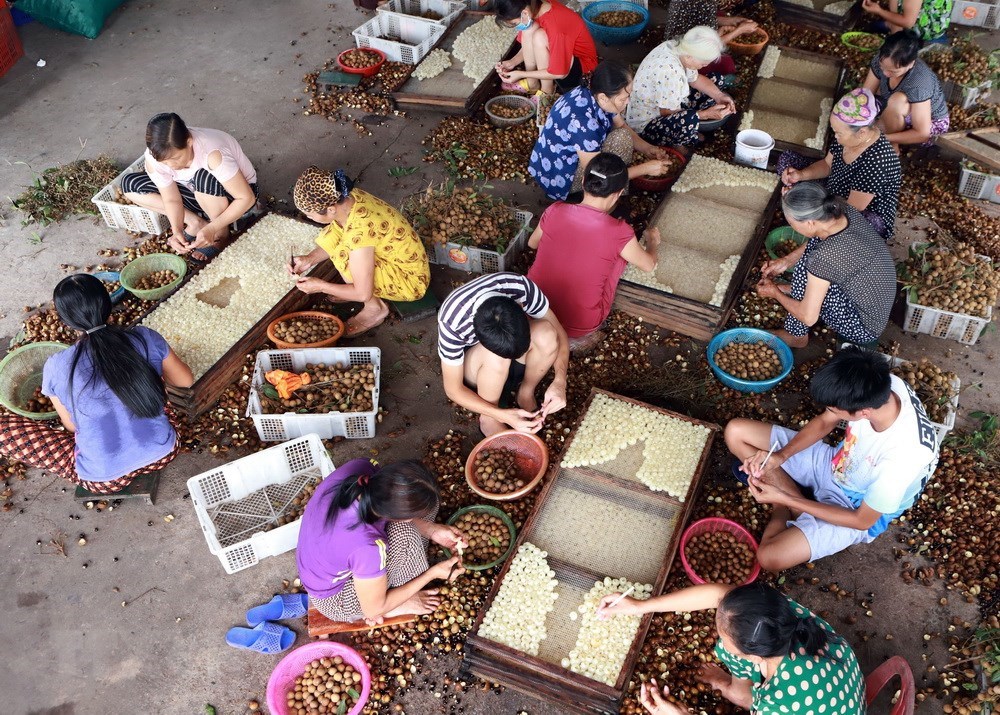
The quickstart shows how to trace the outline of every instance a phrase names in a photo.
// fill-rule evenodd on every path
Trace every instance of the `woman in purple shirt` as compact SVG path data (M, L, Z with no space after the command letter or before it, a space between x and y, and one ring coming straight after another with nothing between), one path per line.
M428 568L427 549L429 540L455 552L457 544L468 542L457 528L434 523L439 506L439 491L433 477L417 460L397 462L380 468L373 461L358 459L345 463L324 480L308 502L302 519L296 555L300 578L317 610L335 622L365 621L373 626L390 616L433 613L441 601L436 589L425 589L435 579L452 580L463 572L458 555Z
M102 282L89 274L75 274L62 279L53 293L57 313L65 324L81 333L76 344L50 357L44 365L41 392L50 398L61 422L61 426L13 415L0 416L0 454L32 466L50 471L95 493L112 494L125 488L137 476L159 470L177 455L177 436L167 414L164 382L185 388L193 383L192 372L157 332L141 327L124 329L107 323L111 312L111 300Z

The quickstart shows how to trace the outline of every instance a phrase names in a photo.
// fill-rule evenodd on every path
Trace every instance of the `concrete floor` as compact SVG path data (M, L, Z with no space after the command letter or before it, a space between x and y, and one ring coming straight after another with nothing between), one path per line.
M74 503L60 481L35 473L15 484L15 510L0 515L0 594L9 611L0 627L7 657L0 675L1 711L15 715L86 715L101 713L200 713L209 701L223 714L244 713L247 698L260 698L276 658L232 650L222 640L226 629L242 623L244 611L280 589L282 579L295 578L294 554L286 554L229 577L208 551L186 492L185 480L221 462L208 454L180 456L166 471L156 507L127 503L112 512L96 513ZM442 178L440 167L419 162L421 140L440 115L416 112L373 128L373 138L361 138L349 127L298 114L302 75L353 44L349 31L364 19L350 6L292 0L276 3L217 0L207 4L166 0L156 3L130 2L111 16L102 36L93 41L52 31L36 23L20 28L27 55L0 83L0 197L17 195L34 171L105 152L124 164L142 153L145 122L154 112L177 111L192 125L226 129L239 139L256 164L264 192L286 200L295 177L308 163L343 167L375 194L395 201ZM382 387L388 416L374 441L340 442L333 456L338 464L376 448L384 461L418 455L427 437L445 433L455 419L437 384L433 320L381 328L370 341L383 349L383 365L398 362L408 376ZM123 246L132 239L89 218L39 229L19 227L20 216L6 203L0 209L0 249L8 258L8 279L0 284L0 336L13 336L23 317L22 306L47 302L64 264L98 264L98 249ZM878 629L896 629L896 644L875 641L857 648L867 670L892 651L908 654L920 678L920 632L941 620L938 588L914 589L891 577L890 535L879 546L825 560L815 571L825 581L850 577L858 589L879 584ZM963 410L996 408L997 376L984 368L999 344L995 329L973 350L952 342L903 335L893 327L907 357L927 355L960 373L964 384L982 384L962 394ZM466 712L557 714L560 710L510 692L465 698ZM539 193L526 186L497 182L495 190L537 213ZM406 696L407 712L428 713L440 710L426 693ZM410 177L394 180L387 170L396 163L421 167ZM45 544L60 531L68 536L65 558ZM802 600L820 609L827 605L813 588ZM409 420L414 425L394 439L386 437ZM450 278L437 277L436 291L446 293ZM417 344L401 338L424 332ZM972 619L971 606L956 612Z

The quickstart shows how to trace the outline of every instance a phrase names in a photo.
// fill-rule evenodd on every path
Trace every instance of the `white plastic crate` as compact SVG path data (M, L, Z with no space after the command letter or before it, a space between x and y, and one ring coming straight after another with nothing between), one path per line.
M526 240L530 233L530 223L534 214L525 211L513 210L514 215L520 225L520 229L509 243L503 254L490 250L481 249L452 242L435 246L435 263L467 272L488 274L509 270L516 254L515 245Z
M450 27L466 8L465 3L452 0L390 0L385 5L377 7L377 14L389 13L403 15L425 22L435 23L446 27ZM442 17L438 21L421 17L424 13L431 12Z
M983 27L989 29L1000 29L1000 2L996 0L989 2L972 2L965 0L955 0L951 16L951 22L960 25L976 27Z
M308 348L262 351L257 354L246 416L251 417L262 441L281 441L314 433L323 439L342 437L350 439L374 438L380 390L380 349L371 347L352 348ZM307 364L328 364L360 365L370 363L374 365L375 381L372 410L367 412L334 412L319 414L302 414L290 412L279 414L263 414L259 391L266 382L264 373L274 370L301 372L305 370Z
M140 233L161 234L169 230L169 222L166 216L145 208L129 204L121 204L116 201L123 177L128 174L144 170L144 154L122 172L109 184L100 190L92 199L109 227Z
M988 80L978 85L961 85L951 80L942 81L942 90L948 103L953 104L957 104L965 110L980 102L986 100L992 89L992 80Z
M319 437L312 434L261 451L190 478L187 484L198 519L211 552L218 557L228 575L250 567L264 558L284 553L296 547L301 525L301 519L281 526L276 526L280 517L292 506L291 502L307 484L320 482L336 469Z
M958 193L963 196L974 199L985 199L995 203L1000 203L1000 175L991 174L974 170L962 165L960 167Z
M409 16L392 13L381 13L368 21L352 32L358 48L370 48L382 51L389 60L414 65L418 64L429 52L446 30L446 26ZM388 37L400 38L397 40L385 39Z

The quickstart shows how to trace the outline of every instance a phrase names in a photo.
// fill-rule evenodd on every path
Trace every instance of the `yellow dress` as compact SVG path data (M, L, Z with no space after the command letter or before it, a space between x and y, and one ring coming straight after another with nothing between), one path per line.
M423 297L429 285L430 277L429 264L422 241L402 215L387 203L360 189L355 189L350 193L355 202L343 229L336 221L332 222L320 233L315 242L329 255L331 260L346 281L353 282L348 266L351 251L368 247L375 249L374 296L394 301L416 301Z

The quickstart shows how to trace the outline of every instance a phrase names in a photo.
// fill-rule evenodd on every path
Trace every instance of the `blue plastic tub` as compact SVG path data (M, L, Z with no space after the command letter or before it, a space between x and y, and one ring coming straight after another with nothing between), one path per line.
M95 277L107 283L119 281L119 287L115 292L110 295L113 304L119 302L126 292L126 289L120 285L120 273L112 271L105 271L92 274Z
M775 387L790 374L794 362L792 352L788 345L768 331L754 328L733 328L717 335L708 343L707 356L710 367L718 380L728 387L746 393L763 393ZM778 376L766 381L751 381L740 379L725 372L718 367L715 361L716 352L727 345L734 342L747 343L764 342L778 354L783 370Z
M636 41L642 34L649 22L650 16L648 10L640 5L624 0L603 0L592 4L583 9L581 15L593 39L606 45L622 45ZM604 11L630 11L641 15L642 19L638 24L623 28L615 28L597 24L592 19Z

